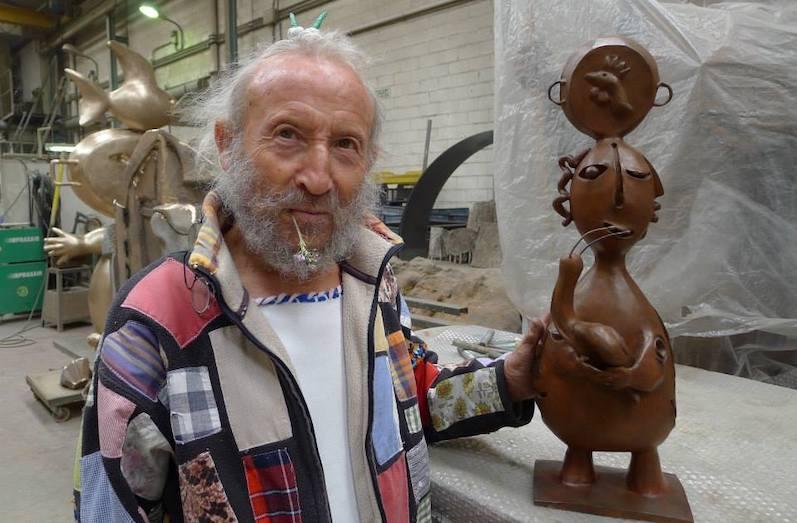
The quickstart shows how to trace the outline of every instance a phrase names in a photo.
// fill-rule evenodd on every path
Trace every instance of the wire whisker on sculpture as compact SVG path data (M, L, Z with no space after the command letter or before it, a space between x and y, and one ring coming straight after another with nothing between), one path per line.
M572 257L576 249L581 242L584 241L587 236L593 233L604 230L609 231L617 227L611 226L604 226L595 228L586 232L581 235L577 241L573 246L568 255Z
M620 231L611 232L604 235L596 239L591 241L579 252L579 256L583 255L583 253L593 245L611 237L627 237L631 231L627 230L618 230Z

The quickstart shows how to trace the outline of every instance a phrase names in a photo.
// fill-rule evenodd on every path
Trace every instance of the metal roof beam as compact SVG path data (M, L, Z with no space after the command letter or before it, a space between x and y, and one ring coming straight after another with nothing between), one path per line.
M7 23L17 25L40 28L49 29L55 26L58 20L57 17L26 8L13 6L5 3L0 3L0 23Z

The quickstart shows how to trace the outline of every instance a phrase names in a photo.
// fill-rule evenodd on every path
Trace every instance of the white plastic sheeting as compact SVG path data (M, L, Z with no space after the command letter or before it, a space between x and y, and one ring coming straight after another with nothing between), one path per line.
M628 259L632 274L668 324L672 336L725 338L757 330L797 338L797 65L797 1L783 1L678 3L649 0L499 0L495 1L496 66L496 199L504 261L503 267L511 299L525 315L533 316L547 310L560 256L566 254L579 235L572 224L565 230L551 206L560 174L556 161L560 156L579 152L595 142L575 129L545 94L549 85L557 80L569 55L588 40L616 34L629 37L644 45L657 60L661 79L672 86L675 96L668 106L653 109L643 123L625 139L644 153L660 174L665 189L659 223L650 225L648 236L635 247ZM786 343L781 348L793 349L797 343Z

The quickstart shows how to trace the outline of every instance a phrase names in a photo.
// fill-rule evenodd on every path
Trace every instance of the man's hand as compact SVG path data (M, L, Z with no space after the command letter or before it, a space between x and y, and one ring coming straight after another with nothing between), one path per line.
M546 315L543 319L536 318L531 321L528 333L524 337L516 349L506 357L504 364L504 373L510 396L513 402L523 401L535 398L537 394L533 387L532 380L532 371L535 352L544 341L547 324L550 316Z

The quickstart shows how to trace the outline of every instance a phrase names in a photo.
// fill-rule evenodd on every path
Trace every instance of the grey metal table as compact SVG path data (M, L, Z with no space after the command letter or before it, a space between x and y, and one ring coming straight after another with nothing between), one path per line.
M686 490L696 522L721 523L797 523L797 391L722 374L679 365L677 369L678 418L676 427L659 450L665 471L677 474ZM607 522L619 520L534 506L532 500L533 463L537 459L562 459L565 448L536 415L530 424L519 429L506 428L492 434L439 443L431 447L433 508L434 519L445 522ZM476 343L487 329L475 326L453 326L422 330L417 332L439 356L441 364L462 360L450 341L458 339ZM595 453L595 464L626 467L630 456L623 454ZM517 334L496 332L496 341L512 339Z

